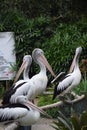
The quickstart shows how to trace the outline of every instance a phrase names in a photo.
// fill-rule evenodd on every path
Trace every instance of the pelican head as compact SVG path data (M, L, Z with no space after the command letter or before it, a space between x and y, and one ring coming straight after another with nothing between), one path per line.
M75 55L72 63L70 68L69 72L72 72L76 63L78 62L80 55L82 51L82 47L78 47L77 49L76 47Z
M76 47L76 55L79 56L80 56L80 55L82 51L82 47L78 47L77 49Z
M53 71L51 66L48 62L44 54L43 50L42 50L38 48L37 48L35 49L34 49L32 53L32 57L37 64L39 63L43 63L51 73L54 77L56 77Z
M25 55L23 59L23 61L21 67L20 67L18 72L14 80L14 84L16 82L23 71L26 67L31 65L32 61L32 59L31 55Z
M53 118L49 115L43 110L31 102L30 102L26 96L21 95L21 96L16 97L15 102L18 103L24 104L28 106L34 110L35 110L41 113L49 118Z

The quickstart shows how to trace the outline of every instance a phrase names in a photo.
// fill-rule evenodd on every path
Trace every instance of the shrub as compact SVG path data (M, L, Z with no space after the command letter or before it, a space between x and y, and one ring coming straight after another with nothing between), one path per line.
M32 50L37 47L39 47L43 49L47 58L49 62L52 66L55 72L58 73L61 71L68 71L68 69L70 65L74 55L76 47L81 46L83 47L83 51L82 56L84 58L86 57L87 45L86 41L87 37L87 35L85 31L84 31L87 26L86 18L83 22L83 20L75 24L68 24L53 20L51 17L44 16L40 16L35 18L30 18L32 19L27 18L23 13L21 13L17 10L12 10L14 11L2 12L2 14L0 16L0 31L13 31L15 34L15 38L16 44L15 44L17 60L17 65L19 66L21 62L21 60L25 54L31 54ZM49 46L49 50L48 48Z
M54 121L54 125L52 127L56 129L54 130L86 130L87 128L87 112L84 112L79 116L75 113L72 114L70 119L66 119L68 118L66 117L60 112L59 111L59 115L57 119L58 119L58 121Z
M73 58L75 53L75 51L78 46L82 46L83 50L80 60L82 58L86 58L85 52L87 49L87 44L86 42L87 34L83 33L82 34L83 26L82 28L78 26L76 25L78 24L71 25L70 23L69 25L60 23L57 27L54 33L53 37L51 37L51 38L47 40L45 44L43 44L43 48L47 48L48 45L49 47L49 48L46 52L46 54L55 71L55 72L59 73L61 71L68 71Z

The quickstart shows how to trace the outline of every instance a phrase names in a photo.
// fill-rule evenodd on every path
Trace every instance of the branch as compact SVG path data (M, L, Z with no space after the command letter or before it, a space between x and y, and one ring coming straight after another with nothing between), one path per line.
M63 105L63 101L60 101L49 105L41 106L40 108L45 110L46 109L52 108L55 107L60 107L58 106Z
M70 93L76 98L72 100L65 100L59 101L55 103L43 106L40 107L40 108L45 110L46 109L57 107L58 107L62 105L64 104L62 103L65 103L70 104L70 105L78 102L85 98L85 94L83 94L80 96L76 94L73 92Z
M65 100L64 102L69 104L73 104L78 102L85 98L85 95L84 94L80 96L78 96L78 98L71 100Z
M55 17L54 16L52 20L55 21L61 19L59 18L63 18L63 15L61 13L60 16Z
M48 91L44 91L43 94L46 95L53 95L53 92ZM78 95L72 91L71 94L76 98L78 98L80 96Z
M76 94L76 93L72 91L71 94L76 98L80 97L80 96Z

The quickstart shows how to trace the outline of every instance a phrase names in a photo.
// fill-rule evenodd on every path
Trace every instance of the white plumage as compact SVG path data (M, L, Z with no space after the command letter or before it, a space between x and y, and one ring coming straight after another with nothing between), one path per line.
M0 108L1 112L0 111L1 124L4 124L1 122L6 122L8 123L10 121L15 124L10 124L12 125L8 126L8 129L13 127L14 126L16 127L18 124L22 126L26 126L31 125L36 122L39 118L40 117L40 113L44 113L42 114L47 115L46 113L38 108L34 104L30 104L30 108L29 105L28 107L26 102L26 104L21 102L22 105L20 105L20 102L21 96L26 97L24 98L31 100L29 99L34 99L37 95L42 93L46 88L48 79L46 73L46 66L50 72L51 72L53 76L55 76L54 72L53 72L51 67L47 61L42 50L37 48L33 51L32 56L34 60L40 67L40 72L34 76L30 79L29 80L28 75L26 76L24 76L24 80L21 80L15 83L5 94L3 98L2 104L8 104L7 106L3 106ZM19 70L15 81L17 80L21 73L22 72L21 69L23 70L22 66ZM19 105L18 103L19 101ZM39 109L39 113L38 111ZM9 104L10 103L12 104ZM5 124L4 125L5 127Z
M46 67L47 67L49 71L50 71L53 76L55 76L54 72L53 72L51 67L47 61L44 55L44 53L41 49L37 48L32 52L32 56L34 60L40 67L40 72L34 76L30 79L28 80L30 81L23 80L25 81L15 86L15 83L14 86L9 90L8 91L4 96L3 101L2 103L5 104L10 103L8 102L15 103L15 97L19 96L20 95L26 95L29 100L33 100L36 96L42 93L44 92L42 91L45 91L47 85L48 79L46 73ZM16 74L19 75L21 74Z
M40 113L41 113L49 117L50 117L47 113L42 110L30 102L29 102L25 96L20 96L15 99L16 101L16 103L12 104L5 105L0 107L0 126L6 127L6 129L10 128L12 130L19 125L22 126L26 126L31 125L37 122L40 117Z
M12 130L13 130L13 127L12 126L18 127L17 126L17 125L24 126L31 125L37 122L40 117L40 113L47 115L46 114L43 110L42 110L30 102L26 100L28 99L24 96L20 96L16 98L16 103L12 104L5 105L0 107L0 126L7 127L9 128L10 126ZM14 123L15 125L11 125Z
M22 64L19 70L18 75L17 74L15 80L14 79L15 87L21 84L21 83L24 83L25 81L29 81L29 71L30 71L30 67L32 62L32 57L30 55L26 55L23 57L23 61ZM23 78L24 80L20 80L18 82L16 82L18 80L17 78L19 77L22 71L24 69L24 72L23 72ZM26 126L24 126L25 127L24 129L27 129L27 127ZM16 82L16 83L15 82Z

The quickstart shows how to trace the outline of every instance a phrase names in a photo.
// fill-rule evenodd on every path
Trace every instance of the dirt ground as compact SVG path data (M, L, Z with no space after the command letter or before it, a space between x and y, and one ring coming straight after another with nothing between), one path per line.
M55 130L51 125L53 124L52 120L43 118L41 119L37 122L38 123L32 126L32 130Z
M53 121L49 119L43 118L41 118L36 124L32 125L32 129L30 130L56 130L51 126L53 123ZM0 127L0 130L4 130L4 129ZM22 130L20 128L17 130Z

